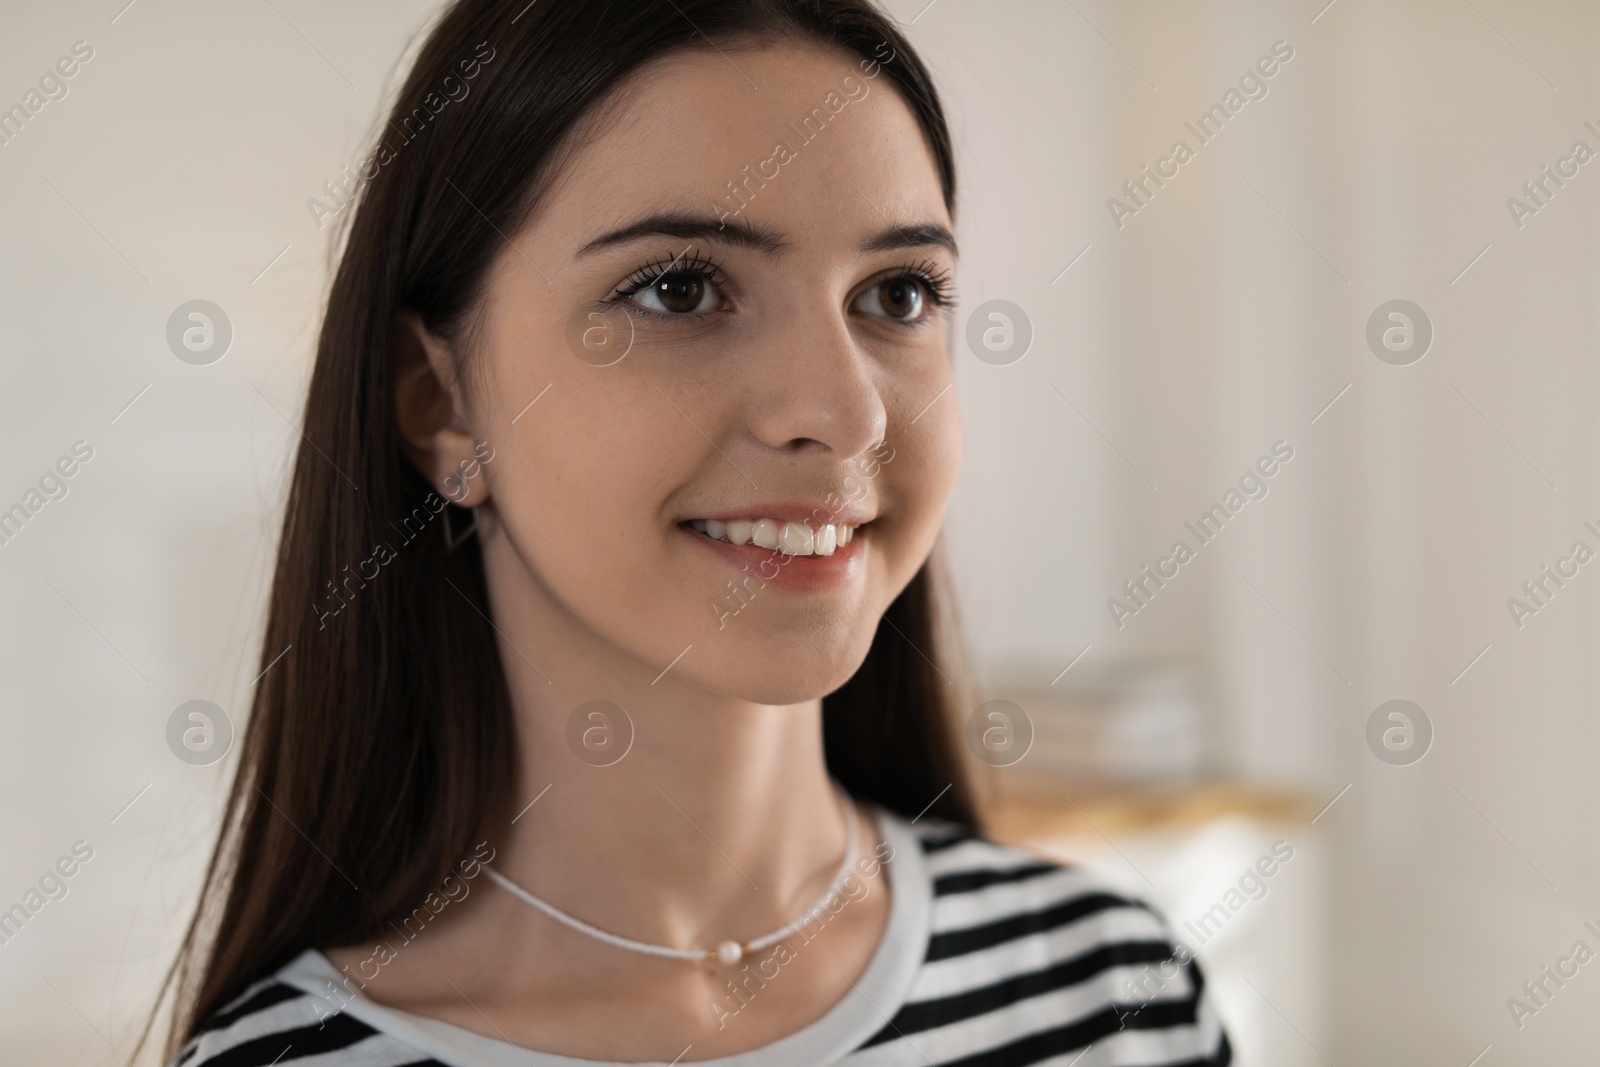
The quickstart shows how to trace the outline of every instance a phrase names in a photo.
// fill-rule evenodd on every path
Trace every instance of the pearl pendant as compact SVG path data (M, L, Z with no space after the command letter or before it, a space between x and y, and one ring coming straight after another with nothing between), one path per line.
M744 953L742 947L737 941L727 940L720 943L716 949L716 957L720 963L730 965L738 963Z

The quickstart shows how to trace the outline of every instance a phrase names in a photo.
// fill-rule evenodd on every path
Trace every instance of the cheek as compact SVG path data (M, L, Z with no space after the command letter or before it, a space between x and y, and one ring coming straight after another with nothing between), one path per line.
M963 432L959 410L953 388L940 402L945 408L941 419L931 427L925 446L929 454L930 479L934 484L941 512L951 493L959 470L963 448Z
M511 532L538 553L528 560L542 572L570 564L588 566L639 542L641 521L660 497L668 432L661 416L673 414L652 391L641 392L631 384L626 361L611 367L588 366L569 350L565 314L533 312L527 305L535 302L505 300L506 308L494 317L482 355L484 360L482 438L495 449L495 457L484 469L492 495Z
M959 469L963 444L961 418L953 386L931 406L924 400L907 410L899 420L891 412L888 444L895 450L892 459L882 467L892 489L895 506L919 527L937 526L952 492ZM945 384L941 383L926 392L937 393ZM934 532L922 531L930 543Z
M511 535L527 548L529 562L550 585L589 590L586 598L604 603L650 580L650 558L658 553L665 526L659 511L662 489L683 477L671 465L684 451L655 412L616 402L595 403L570 391L563 405L552 390L541 422L527 429L497 455L491 489Z
M530 593L548 609L575 616L610 643L648 662L667 663L695 636L683 634L711 617L705 603L722 590L699 571L682 566L684 536L668 518L675 488L707 480L706 468L720 462L685 415L716 435L718 411L680 399L681 415L655 387L673 392L673 384L644 373L645 364L595 368L574 359L546 361L529 372L520 360L507 360L493 385L502 396L487 422L507 426L529 398L551 383L548 392L516 421L485 468L497 513L531 583Z
M948 372L941 369L942 379L931 374L929 380L895 391L897 399L888 412L889 425L885 448L893 448L892 457L880 467L872 483L885 511L876 535L874 572L870 592L873 603L888 603L904 589L928 557L936 541L958 473L962 449L961 421L953 387L938 395L949 381ZM926 398L940 395L930 407Z

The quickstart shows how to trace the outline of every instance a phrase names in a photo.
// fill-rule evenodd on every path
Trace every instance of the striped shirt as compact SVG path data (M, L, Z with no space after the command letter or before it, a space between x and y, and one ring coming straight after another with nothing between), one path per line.
M817 1021L775 1042L741 1054L696 1062L704 1067L1016 1067L1039 1064L1061 1067L1218 1067L1232 1062L1231 1048L1195 961L1151 908L1122 894L1080 867L1050 863L1022 850L996 844L950 823L908 821L880 810L873 812L883 839L892 901L883 937L852 992ZM319 952L311 948L275 973L256 982L199 1027L168 1067L609 1067L603 1063L529 1049L348 993L349 981Z

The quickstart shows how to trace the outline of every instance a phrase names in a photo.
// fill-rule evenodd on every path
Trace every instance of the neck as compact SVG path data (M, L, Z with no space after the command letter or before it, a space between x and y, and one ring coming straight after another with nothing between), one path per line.
M821 699L790 705L760 704L716 693L627 654L565 615L537 590L496 597L494 615L518 733L518 793L505 817L513 820L495 845L494 868L535 895L601 929L671 947L708 947L725 938L752 938L788 922L812 905L833 878L844 853L846 826L836 790L828 778L822 746Z

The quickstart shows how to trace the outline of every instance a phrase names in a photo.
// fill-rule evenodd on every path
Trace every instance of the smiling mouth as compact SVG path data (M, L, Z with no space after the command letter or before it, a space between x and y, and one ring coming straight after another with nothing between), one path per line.
M791 556L830 556L854 539L858 525L845 523L830 523L815 527L802 523L765 518L725 521L713 519L697 519L681 524L712 539L736 545L750 544Z

